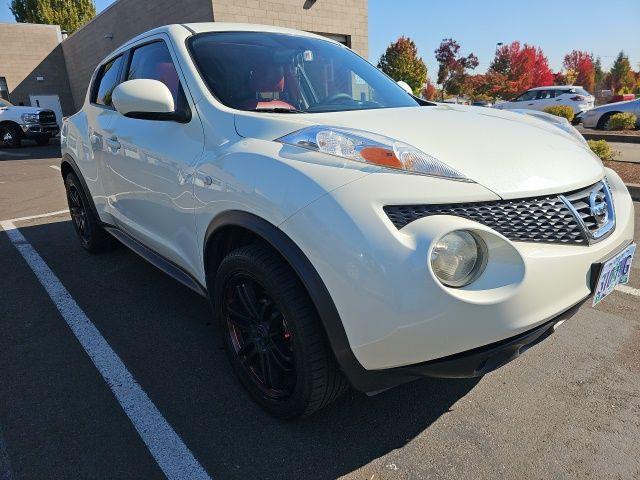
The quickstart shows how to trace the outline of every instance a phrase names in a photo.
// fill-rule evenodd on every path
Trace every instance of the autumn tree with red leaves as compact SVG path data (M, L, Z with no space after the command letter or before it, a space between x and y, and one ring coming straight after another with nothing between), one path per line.
M492 90L494 95L504 98L512 98L533 87L553 85L554 81L554 76L548 65L548 61L541 49L527 44L522 45L517 40L508 45L503 45L496 51L496 55L487 72L488 77L495 86Z
M422 91L422 97L425 99L430 101L435 99L437 94L437 90L435 85L429 80L428 79L423 90Z
M446 92L455 95L463 93L465 82L468 76L466 71L475 69L478 65L478 58L472 53L465 56L459 55L460 47L457 41L450 39L443 39L439 47L435 51L435 55L439 65L437 83L442 85L442 100Z
M564 57L563 66L565 70L575 73L575 78L574 83L581 86L588 91L594 93L596 72L595 71L592 55L587 52L574 50Z

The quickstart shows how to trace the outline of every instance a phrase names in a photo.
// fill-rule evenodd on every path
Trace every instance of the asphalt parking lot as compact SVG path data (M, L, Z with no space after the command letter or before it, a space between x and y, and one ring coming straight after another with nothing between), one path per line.
M164 421L212 479L308 479L537 478L640 478L640 258L636 258L629 288L615 292L596 308L586 305L553 335L510 364L478 380L423 380L370 397L352 391L312 418L294 422L276 421L253 404L235 379L224 354L222 341L206 301L124 248L94 257L81 249L67 213L39 216L67 209L59 170L59 148L52 146L0 151L0 220L36 217L13 221L23 239L0 232L0 480L28 479L165 478L157 457L165 454L144 440L157 425L152 422L140 430L114 391L123 386L109 384L74 334L23 254L28 246L35 252L120 360ZM636 203L636 241L640 242L640 204Z

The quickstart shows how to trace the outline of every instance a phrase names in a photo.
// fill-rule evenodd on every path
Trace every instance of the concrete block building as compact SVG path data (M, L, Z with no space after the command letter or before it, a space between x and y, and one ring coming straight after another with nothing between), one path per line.
M15 104L18 98L26 104L30 89L58 93L62 111L67 115L77 111L82 105L90 78L99 61L120 45L144 31L166 24L200 22L244 22L289 27L321 34L344 43L366 58L368 53L368 0L117 0L82 28L63 41L58 27L50 26L19 24L0 24L0 83L2 77L9 78L9 97ZM19 31L38 28L48 32L58 41L47 41L47 47L36 46L31 42L21 48L23 54L33 47L38 53L33 58L19 66L15 62L5 64L3 53L5 41L19 45L16 37L23 34ZM20 79L20 88L16 89L16 79ZM16 51L13 58L21 58ZM46 80L36 80L42 76Z

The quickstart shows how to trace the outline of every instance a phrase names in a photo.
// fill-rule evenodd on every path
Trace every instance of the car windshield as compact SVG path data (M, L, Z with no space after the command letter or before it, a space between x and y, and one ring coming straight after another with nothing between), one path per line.
M189 42L191 52L199 71L215 97L227 106L237 109L251 111L301 112L305 113L420 106L418 102L392 80L370 64L348 49L332 42L314 38L284 34L260 32L222 32L196 35Z
M0 108L13 106L13 104L12 104L8 101L0 98Z

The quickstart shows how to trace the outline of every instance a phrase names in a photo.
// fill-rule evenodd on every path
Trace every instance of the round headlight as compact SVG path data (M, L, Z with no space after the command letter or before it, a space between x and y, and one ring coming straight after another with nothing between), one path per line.
M432 251L430 261L432 270L437 278L444 284L451 287L463 287L475 280L483 272L487 259L487 249L485 243L478 235L466 230L458 230L445 235L437 241Z

